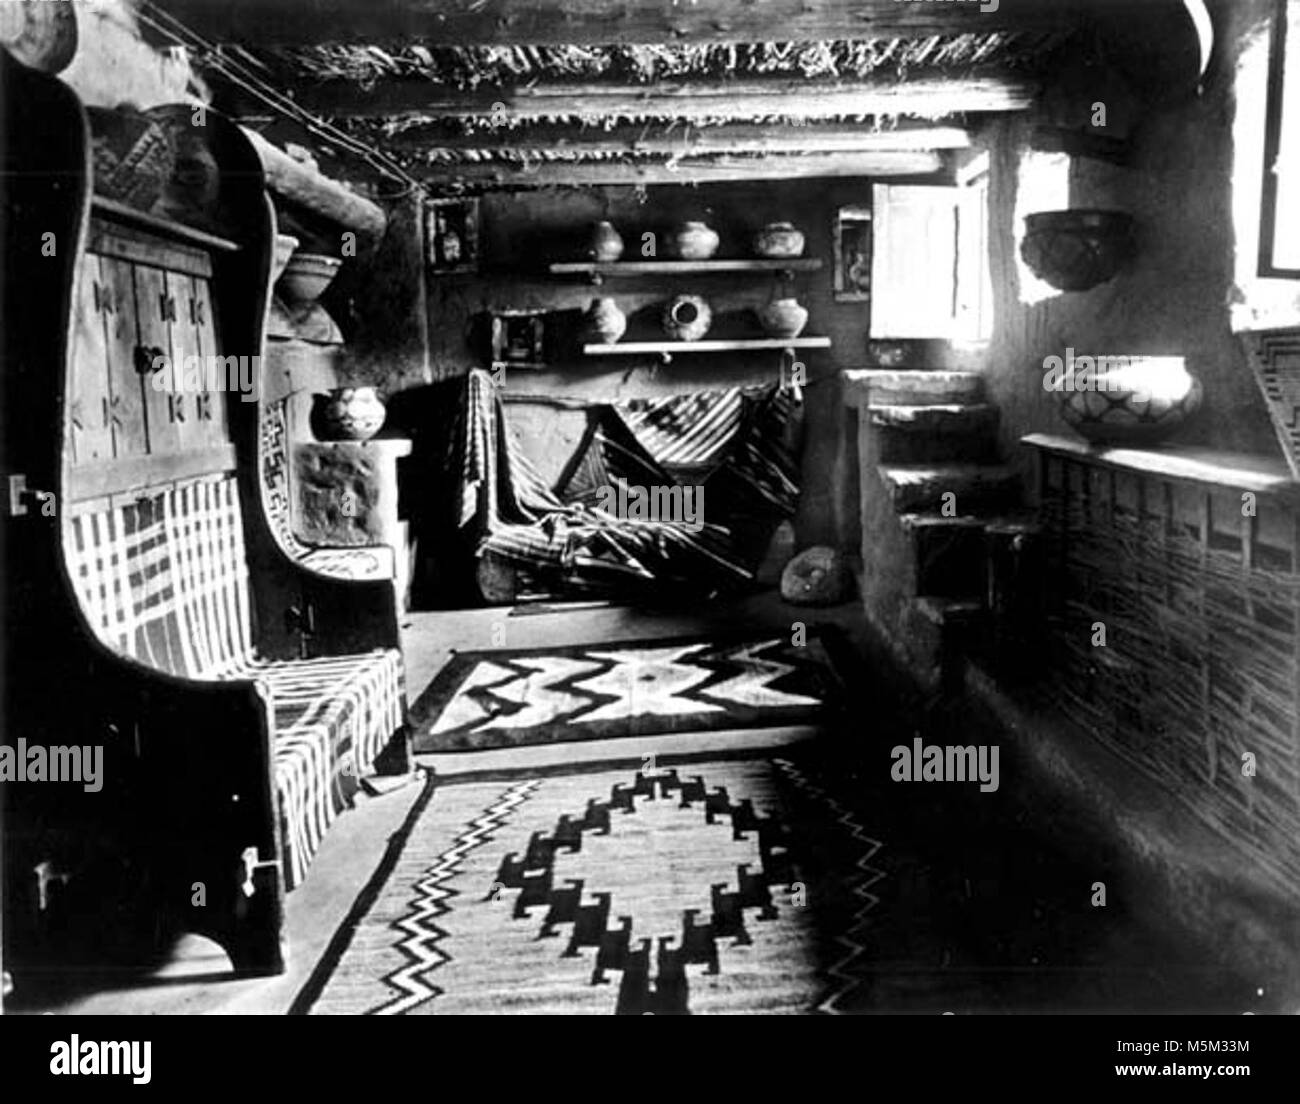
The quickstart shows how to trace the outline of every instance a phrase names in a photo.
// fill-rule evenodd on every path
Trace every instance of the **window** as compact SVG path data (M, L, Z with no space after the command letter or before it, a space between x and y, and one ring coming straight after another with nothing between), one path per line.
M870 336L875 339L932 338L977 342L989 339L992 332L992 289L989 274L988 159L977 159L963 174L958 186L877 185L873 189L871 300Z
M1300 0L1277 0L1270 50L1261 226L1258 274L1263 277L1300 277L1300 150Z

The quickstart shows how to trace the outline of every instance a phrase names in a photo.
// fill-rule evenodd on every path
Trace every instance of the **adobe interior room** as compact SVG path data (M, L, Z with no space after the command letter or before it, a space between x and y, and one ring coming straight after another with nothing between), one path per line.
M7 1013L528 1014L1141 1012L1293 1013L1300 1009L1300 271L1300 0L764 0L326 0L308 5L237 0L25 0L1 5L4 469L3 1000Z

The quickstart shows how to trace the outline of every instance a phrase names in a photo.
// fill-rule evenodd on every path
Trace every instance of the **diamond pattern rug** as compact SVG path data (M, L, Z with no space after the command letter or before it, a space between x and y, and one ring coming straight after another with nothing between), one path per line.
M544 775L431 781L382 867L345 924L295 1009L320 1014L633 1014L833 1012L867 974L853 964L864 957L882 872L873 863L880 846L849 797L837 800L835 771L821 772L812 742L653 768L605 765Z
M416 752L435 752L689 731L778 726L824 721L837 698L838 684L827 647L838 648L837 638L823 630L794 644L789 637L735 639L665 639L527 650L466 652L454 655L412 707Z

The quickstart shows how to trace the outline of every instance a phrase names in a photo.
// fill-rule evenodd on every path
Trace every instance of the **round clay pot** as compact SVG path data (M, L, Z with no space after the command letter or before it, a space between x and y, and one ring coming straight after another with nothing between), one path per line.
M626 333L627 319L611 297L595 298L584 316L582 334L584 340L602 344L614 344Z
M624 241L610 221L603 220L596 223L588 246L588 254L596 263L612 263L619 260L624 250Z
M808 320L808 311L791 296L771 301L756 312L761 326L770 337L796 338L803 330Z
M1058 388L1061 417L1085 438L1099 444L1147 445L1164 439L1185 423L1200 407L1203 391L1200 381L1186 369L1184 358L1135 356L1123 358L1097 358L1109 360L1102 368L1087 372L1088 362L1078 367L1078 357L1073 377L1066 371Z
M334 279L342 265L342 260L327 255L297 252L289 260L279 281L280 289L287 300L294 304L303 305L315 302Z
M1020 251L1022 259L1034 274L1057 290L1066 291L1088 290L1112 278L1134 253L1134 223L1131 215L1116 211L1088 209L1068 209L1030 214L1025 219L1026 228Z
M686 221L672 234L671 243L677 257L683 260L705 260L711 258L717 251L720 239L717 233L701 221Z
M666 304L662 318L663 329L670 338L682 341L699 341L707 333L712 321L712 312L706 300L696 295L679 295Z
M767 225L754 236L753 243L754 252L758 257L774 259L798 257L802 255L805 245L805 235L790 222L778 222Z
M386 406L372 386L338 388L316 399L319 404L318 431L324 440L367 440L381 429L386 417Z

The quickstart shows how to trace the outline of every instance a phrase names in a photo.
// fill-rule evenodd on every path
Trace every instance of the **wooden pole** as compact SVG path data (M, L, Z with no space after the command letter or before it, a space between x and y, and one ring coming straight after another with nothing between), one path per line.
M615 161L603 162L535 161L523 165L500 163L446 164L426 167L408 166L408 172L424 173L426 184L435 189L449 189L457 186L518 188L568 186L683 184L775 179L786 180L843 177L870 178L928 176L941 171L944 163L939 154L931 151L831 155L731 157L646 163Z
M244 128L262 163L268 186L273 192L321 217L374 241L383 238L387 223L386 215L379 206L305 165L294 160L255 131Z

